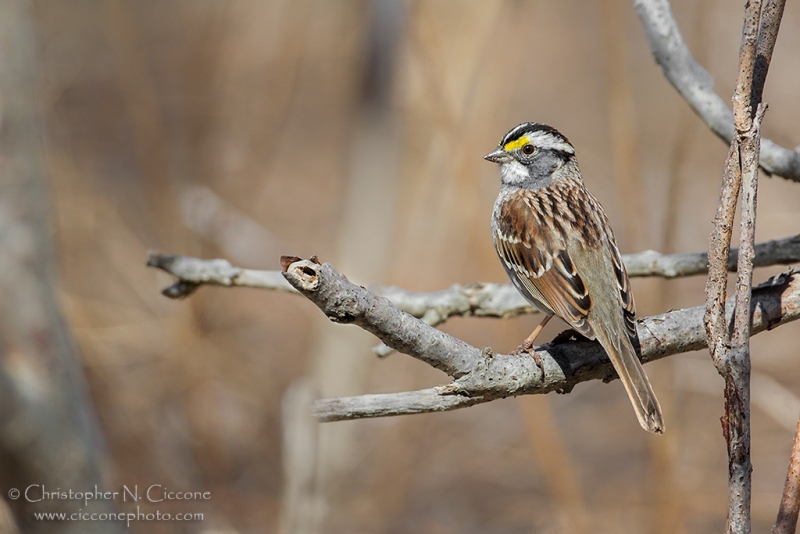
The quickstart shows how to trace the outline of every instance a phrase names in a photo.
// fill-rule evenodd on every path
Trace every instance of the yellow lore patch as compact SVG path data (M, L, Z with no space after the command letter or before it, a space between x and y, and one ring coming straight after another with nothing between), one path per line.
M523 136L519 138L504 145L504 150L508 151L512 151L520 148L529 143L529 139L527 135L523 135Z

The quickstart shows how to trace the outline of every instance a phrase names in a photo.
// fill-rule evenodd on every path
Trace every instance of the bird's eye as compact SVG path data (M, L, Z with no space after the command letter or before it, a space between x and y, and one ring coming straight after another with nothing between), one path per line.
M534 145L528 144L527 144L522 147L522 153L526 155L530 155L534 153L535 149Z

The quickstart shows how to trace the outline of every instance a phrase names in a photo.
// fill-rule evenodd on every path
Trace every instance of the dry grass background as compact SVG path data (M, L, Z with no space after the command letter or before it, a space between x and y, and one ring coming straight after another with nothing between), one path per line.
M249 267L277 269L280 254L318 255L357 281L433 291L457 282L506 280L489 240L489 215L498 187L497 169L480 159L510 127L528 119L555 125L575 143L586 182L609 212L624 253L642 249L690 251L705 249L727 147L708 131L668 85L653 61L631 2L410 0L392 7L386 2L312 0L34 2L41 61L41 89L63 304L82 355L89 386L113 460L112 486L159 483L174 489L211 491L212 499L192 508L176 505L172 511L203 511L203 523L138 523L132 532L285 532L298 512L286 503L281 398L289 386L307 375L322 395L342 395L426 387L445 381L443 374L400 354L378 362L368 350L376 341L354 327L330 325L311 304L298 297L238 289L203 289L183 302L168 301L158 293L169 279L143 266L147 248L229 260ZM610 532L721 532L726 514L726 457L720 426L722 384L705 353L681 355L647 366L665 410L667 434L660 439L640 431L620 384L582 384L571 395L510 399L452 413L323 425L304 465L312 465L304 532L425 533ZM777 513L795 418L796 397L786 396L753 407L754 531L767 531ZM672 5L685 37L726 101L733 90L741 25L740 2L675 0ZM790 148L799 143L800 8L789 2L767 84L764 135ZM800 325L790 325L753 339L754 399L776 385L800 396L800 367L796 363ZM800 223L796 184L767 177L760 183L758 241L795 234ZM475 345L508 351L528 333L534 318L512 320L457 319L443 328ZM666 282L634 280L641 315L702 303L703 277ZM377 54L392 75L370 84L375 47L394 34L388 54ZM758 281L781 269L758 270Z

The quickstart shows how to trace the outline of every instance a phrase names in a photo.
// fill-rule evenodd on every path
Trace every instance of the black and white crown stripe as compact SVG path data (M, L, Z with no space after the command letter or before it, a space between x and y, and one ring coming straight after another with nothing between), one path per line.
M530 122L521 124L509 131L500 142L500 147L505 147L507 144L526 136L529 142L541 150L551 150L560 151L569 154L574 154L574 148L566 137L553 127L547 125Z

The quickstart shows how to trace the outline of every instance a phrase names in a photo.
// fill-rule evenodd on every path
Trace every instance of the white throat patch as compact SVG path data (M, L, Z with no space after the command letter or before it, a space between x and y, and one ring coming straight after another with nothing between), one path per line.
M500 166L501 178L502 183L514 185L520 185L527 179L529 179L529 173L526 167L514 159L512 162L505 163Z

